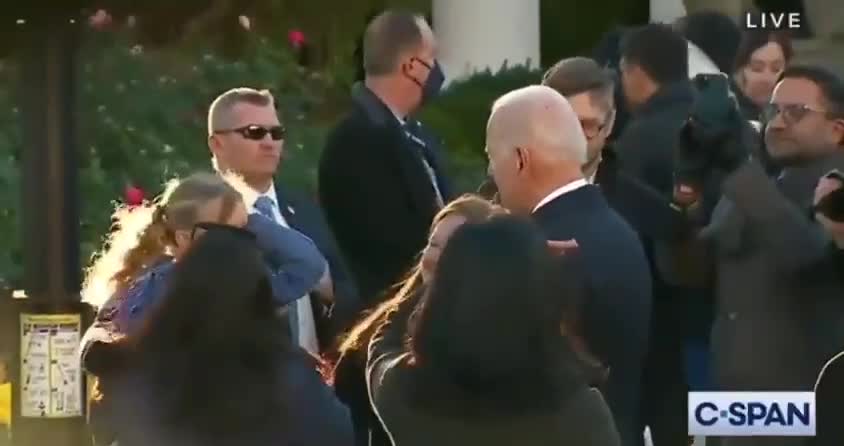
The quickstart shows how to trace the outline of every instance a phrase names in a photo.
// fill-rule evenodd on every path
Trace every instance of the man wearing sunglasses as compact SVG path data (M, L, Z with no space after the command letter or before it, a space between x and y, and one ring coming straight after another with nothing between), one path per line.
M428 228L439 209L452 198L448 181L444 174L438 143L412 115L436 96L444 82L444 76L436 58L436 43L433 33L423 17L404 12L386 11L375 18L366 28L363 45L365 80L353 88L352 109L331 133L322 154L319 167L319 195L326 215L359 285L362 299L367 306L375 305L380 297L408 271L427 240Z
M318 206L295 192L281 187L274 179L282 156L286 130L279 120L273 97L269 92L246 88L235 88L220 95L210 106L208 121L208 142L214 166L219 172L233 172L239 175L257 195L252 212L258 212L278 223L301 232L312 239L329 263L329 274L319 287L309 295L298 300L289 312L292 333L302 347L314 354L327 350L337 336L356 316L358 304L356 287L346 270L338 248Z

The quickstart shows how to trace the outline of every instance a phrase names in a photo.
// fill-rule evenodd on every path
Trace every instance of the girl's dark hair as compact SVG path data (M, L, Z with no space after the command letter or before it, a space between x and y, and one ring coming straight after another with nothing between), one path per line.
M468 409L454 404L456 394L473 402L472 407L498 414L553 410L582 382L577 371L577 361L563 329L580 297L579 281L548 250L545 239L531 221L515 216L497 216L484 223L467 223L457 229L442 253L432 283L411 322L409 343L414 381L411 387L411 402L422 407L436 405L436 411L457 410L465 414Z
M183 259L178 262L170 276L167 291L157 309L150 314L141 332L121 345L125 353L132 352L126 366L146 376L150 387L148 391L158 413L157 418L166 429L198 435L208 435L208 444L222 444L244 432L264 433L284 429L287 409L280 402L279 375L284 359L301 354L294 349L283 322L277 318L270 285L261 256L253 237L249 237L235 229L212 228L200 236Z
M782 50L787 65L793 57L793 49L790 36L786 33L781 31L757 30L747 30L743 32L736 54L734 66L734 71L738 71L750 63L751 56L757 50L771 42L777 43Z

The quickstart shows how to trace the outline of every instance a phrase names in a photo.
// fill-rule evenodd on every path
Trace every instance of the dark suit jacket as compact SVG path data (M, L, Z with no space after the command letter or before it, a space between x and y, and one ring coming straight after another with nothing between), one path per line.
M432 219L439 209L434 189L423 161L423 154L437 174L437 183L446 203L450 198L449 184L443 174L439 151L434 142L414 120L407 121L412 136L404 129L391 111L365 86L358 84L353 92L353 109L330 134L319 164L319 197L329 223L356 279L363 302L368 306L374 305L383 292L402 278L426 243Z
M320 349L324 352L332 348L337 336L355 321L360 307L360 303L356 286L348 270L320 208L314 202L303 197L276 184L276 193L280 212L290 226L312 239L314 243L326 259L330 268L334 289L334 305L330 308L326 306L315 296L311 299Z
M579 245L578 256L587 275L591 293L583 306L581 315L584 337L591 352L610 367L608 382L603 390L612 411L624 445L636 444L634 439L643 434L637 431L634 421L639 405L641 376L648 345L649 323L651 308L651 280L646 257L636 233L609 205L597 187L589 185L564 194L543 206L534 213L534 218L550 239L557 240L575 239Z

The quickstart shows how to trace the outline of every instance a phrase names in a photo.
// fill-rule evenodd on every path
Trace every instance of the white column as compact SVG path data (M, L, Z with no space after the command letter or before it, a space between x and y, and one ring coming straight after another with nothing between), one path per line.
M686 8L682 0L650 0L650 23L672 23L677 19L686 15Z
M506 60L509 67L529 63L537 68L540 64L540 0L433 0L433 28L438 41L438 58L449 81L466 77L477 71L482 71L489 67L495 73Z

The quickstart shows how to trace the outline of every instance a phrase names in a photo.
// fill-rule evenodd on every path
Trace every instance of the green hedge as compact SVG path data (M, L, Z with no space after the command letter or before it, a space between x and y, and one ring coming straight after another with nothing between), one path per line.
M317 71L300 68L288 46L264 39L256 39L239 61L232 62L200 48L150 52L107 36L86 46L80 69L79 136L82 252L84 265L110 226L110 212L128 184L135 184L153 195L165 180L194 170L211 168L205 140L205 112L210 101L224 89L245 85L269 89L277 96L281 113L290 130L279 180L300 189L314 190L317 161L327 132L347 105L353 67ZM504 92L539 81L540 72L528 68L503 68L498 74L487 71L453 84L419 116L442 138L448 150L449 170L462 191L474 190L485 174L484 131L492 102ZM13 95L16 73L13 65L0 65L0 236L0 275L14 284L21 274L20 189L21 117Z

